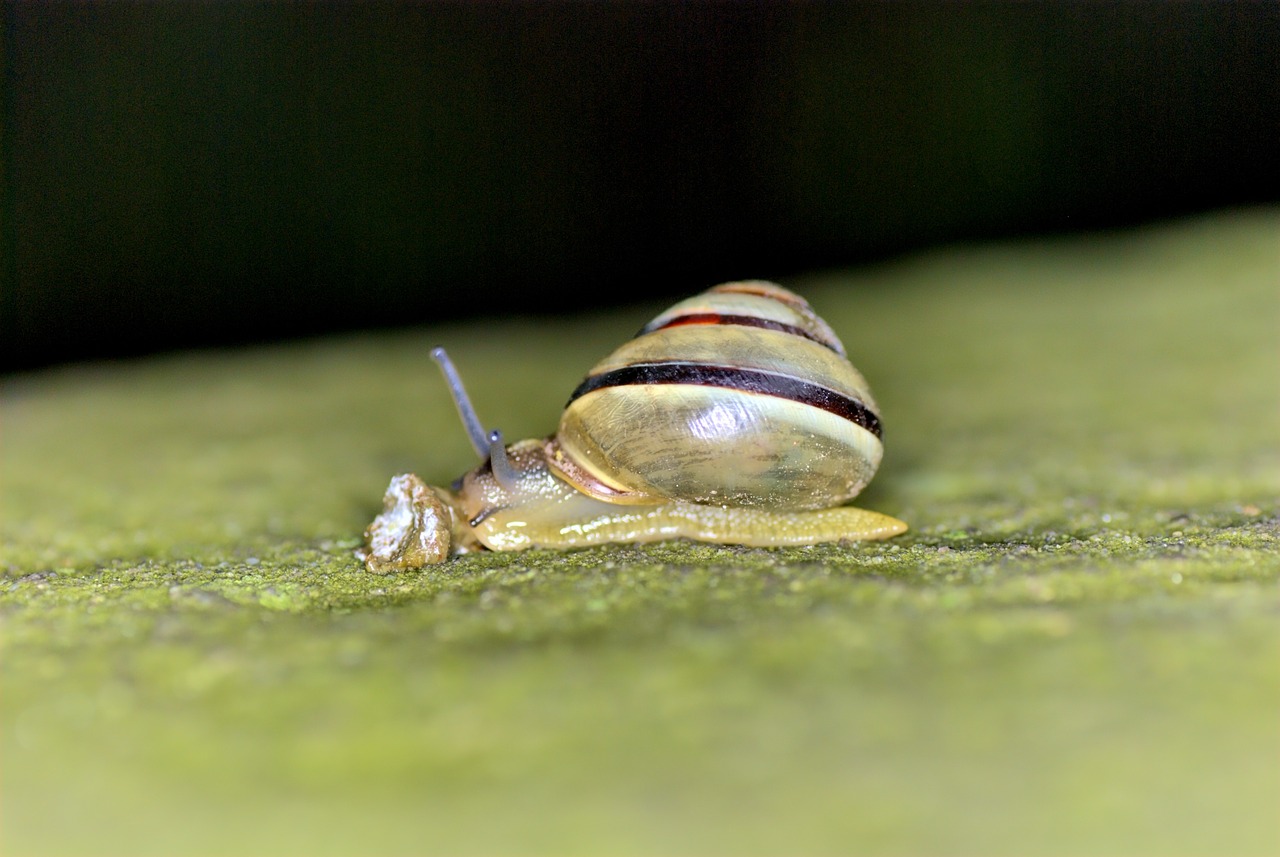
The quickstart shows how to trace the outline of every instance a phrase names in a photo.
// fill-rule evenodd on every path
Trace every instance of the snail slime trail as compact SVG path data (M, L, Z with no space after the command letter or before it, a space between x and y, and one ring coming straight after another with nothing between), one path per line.
M413 473L394 476L384 497L384 510L365 531L366 544L356 554L373 573L416 569L468 551L574 547L685 538L724 545L787 546L888 538L906 531L906 523L876 512L845 506L872 478L883 455L881 416L865 380L847 359L842 342L804 299L774 283L750 281L723 284L672 306L591 369L570 396L553 437L504 444L500 431L485 431L445 350L433 349L469 438L483 462L446 489L427 485Z

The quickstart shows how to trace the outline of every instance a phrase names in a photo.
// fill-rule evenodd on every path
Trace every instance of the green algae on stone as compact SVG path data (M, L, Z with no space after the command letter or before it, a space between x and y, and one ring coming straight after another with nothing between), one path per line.
M859 503L909 521L913 530L894 542L773 550L682 543L467 556L421 573L367 574L352 553L391 473L411 470L445 485L474 458L426 352L443 342L464 369L481 413L511 438L546 434L581 373L650 315L652 308L553 323L496 322L60 369L3 380L0 419L0 749L5 779L0 842L6 853L833 853L1275 853L1280 701L1280 344L1280 214L1235 212L1115 235L945 250L863 271L825 273L789 283L833 323L885 412L886 463Z

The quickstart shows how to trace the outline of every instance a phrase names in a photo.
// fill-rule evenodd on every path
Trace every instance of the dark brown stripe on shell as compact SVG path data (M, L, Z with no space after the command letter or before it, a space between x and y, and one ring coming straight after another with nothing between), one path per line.
M746 326L787 333L807 339L835 351L831 344L800 327L768 319L751 316L709 312L705 313L689 313L676 316L661 323L651 322L639 331L638 336L669 328L688 325L727 325Z
M678 384L715 387L776 397L819 408L846 419L874 434L878 438L883 437L879 417L862 403L826 387L786 375L757 370L715 365L679 362L659 363L635 364L587 377L572 394L566 407L578 398L593 391L609 387L657 384Z

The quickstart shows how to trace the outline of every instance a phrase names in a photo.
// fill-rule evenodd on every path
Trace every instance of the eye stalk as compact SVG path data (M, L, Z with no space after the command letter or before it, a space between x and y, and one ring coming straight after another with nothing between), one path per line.
M444 348L437 346L430 351L431 357L439 366L444 376L452 398L473 447L482 460L490 455L492 446L492 435L485 430L466 391L460 376Z

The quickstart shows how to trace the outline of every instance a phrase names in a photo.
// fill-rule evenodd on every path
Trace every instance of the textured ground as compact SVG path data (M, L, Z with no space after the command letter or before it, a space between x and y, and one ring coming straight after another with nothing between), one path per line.
M1223 214L1124 234L941 252L870 270L828 273L792 282L834 326L874 388L886 419L887 463L861 504L907 519L913 531L891 543L776 551L686 545L466 557L430 572L373 578L350 555L391 474L407 468L447 483L473 460L426 350L435 341L450 346L486 418L512 437L544 434L585 369L659 308L533 325L512 321L59 370L4 380L0 417L0 769L4 854L781 853L1277 854L1280 838L1280 212Z

